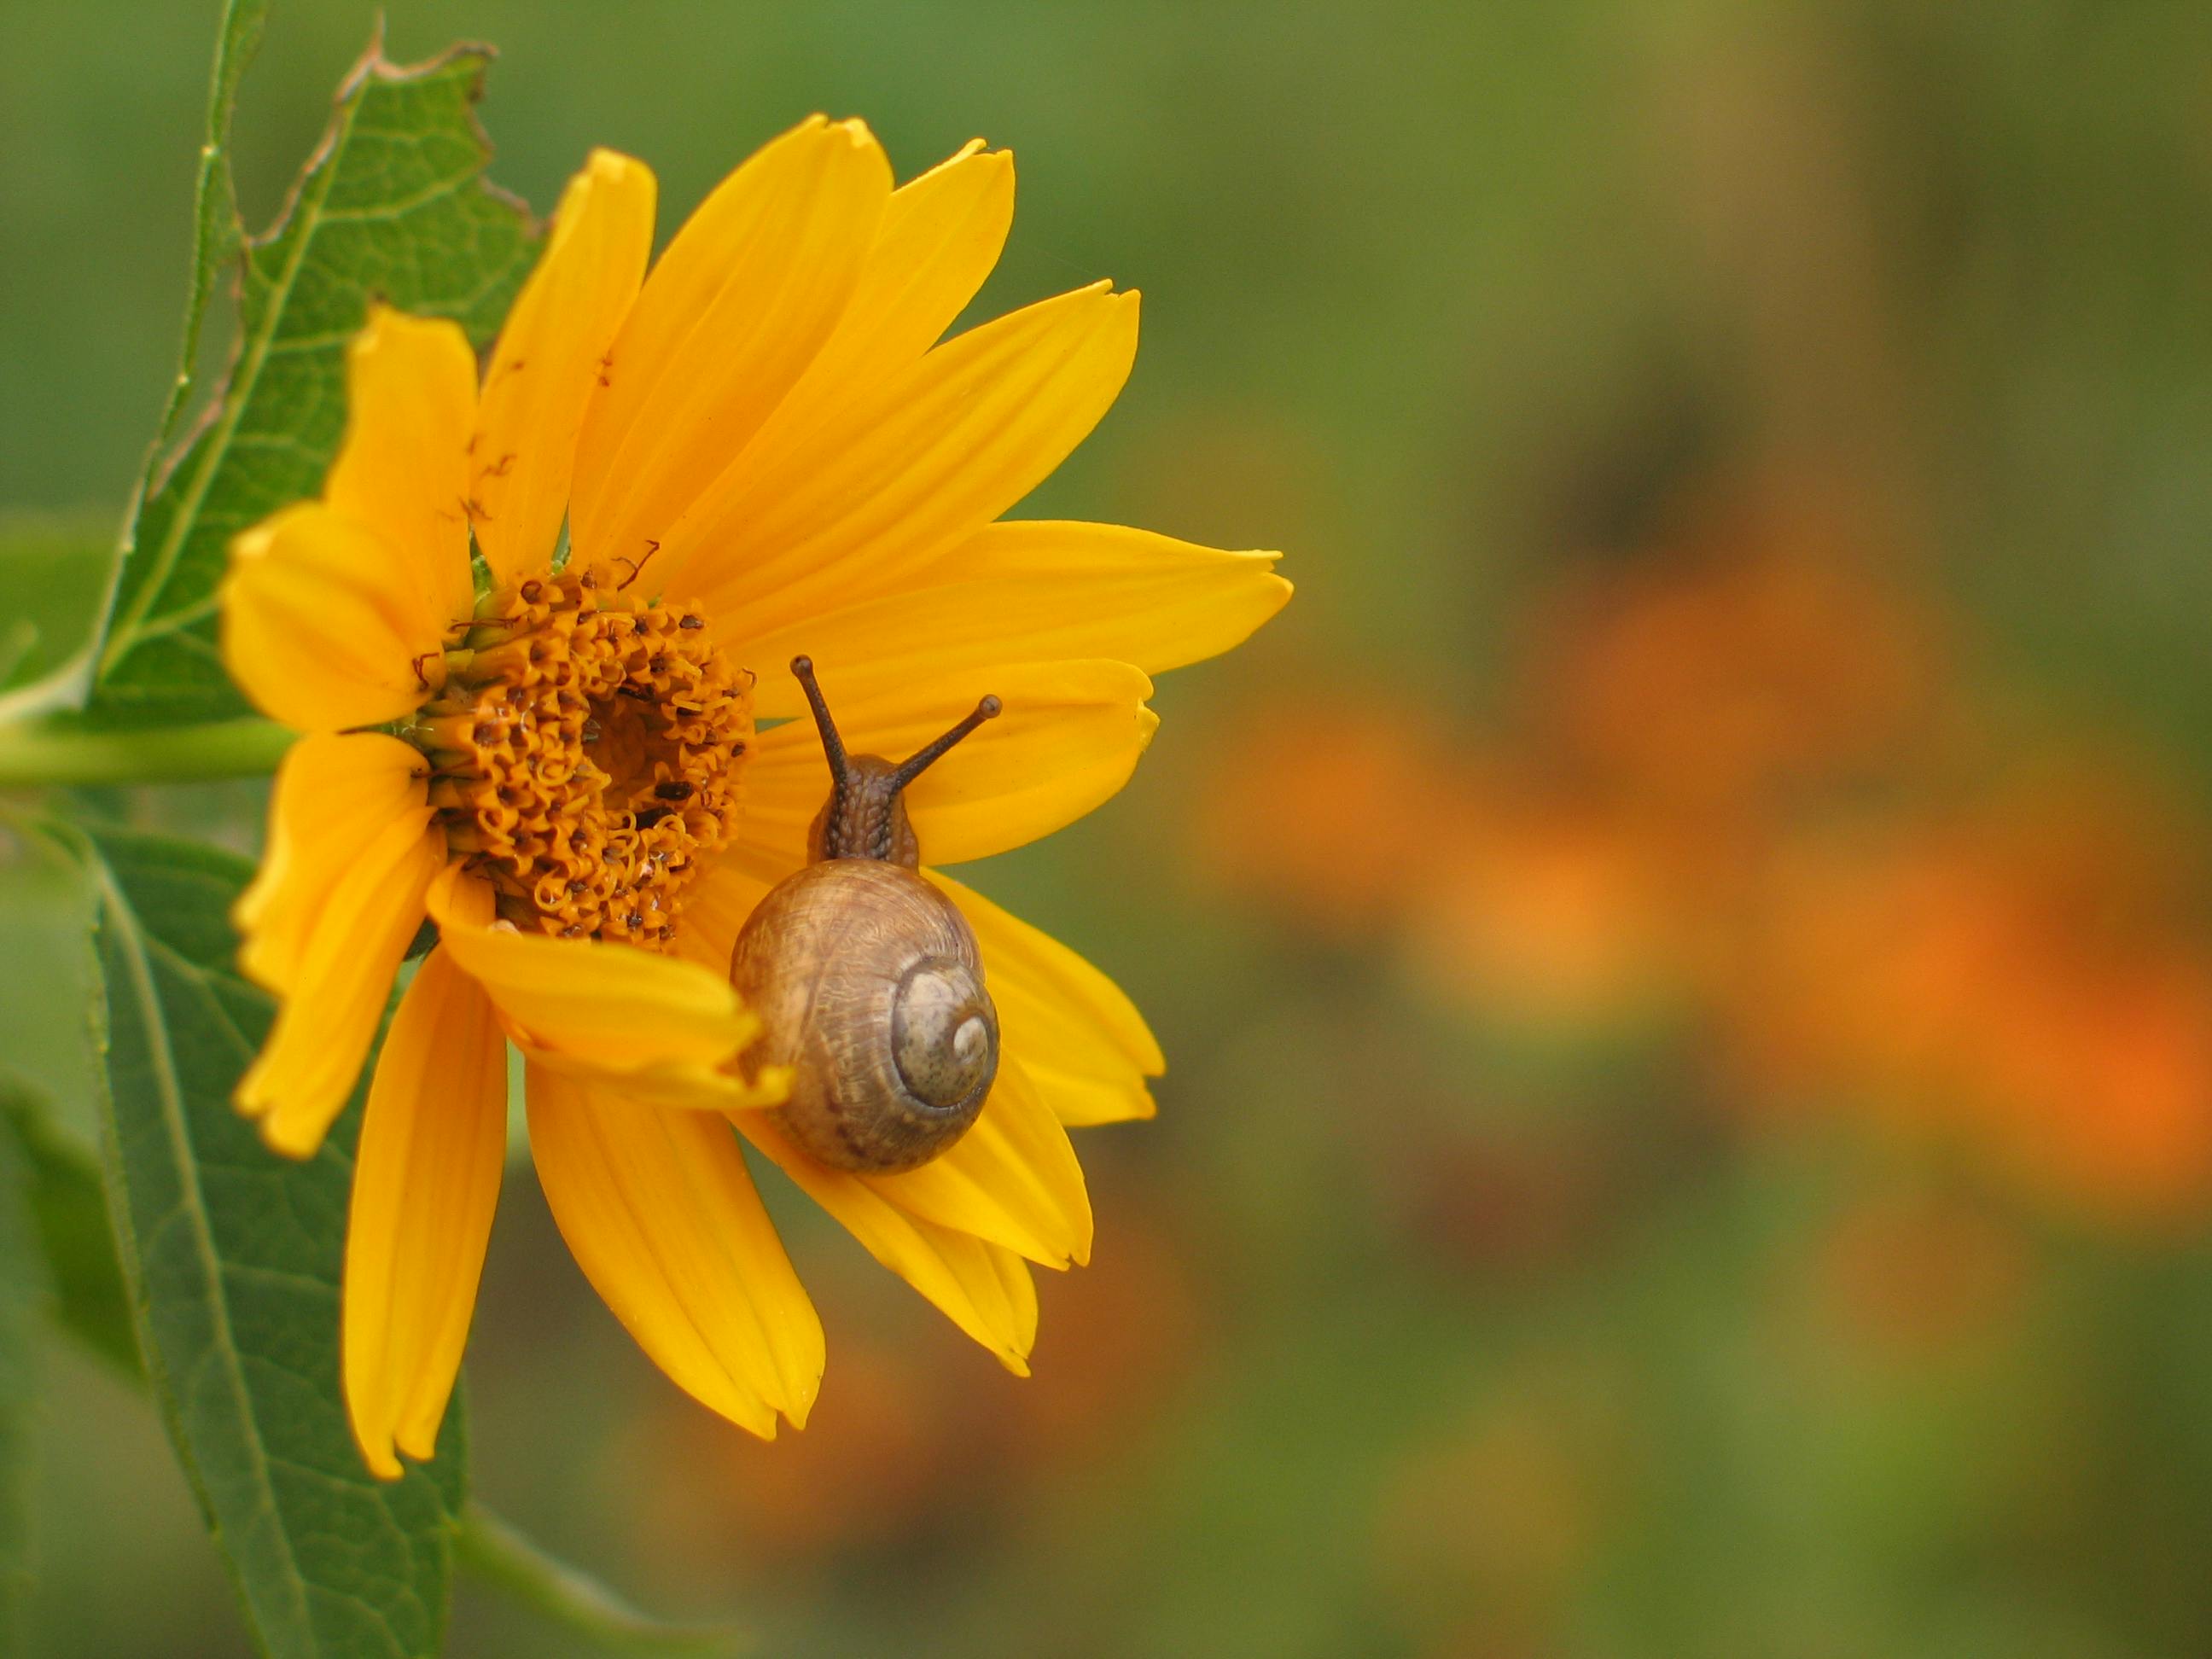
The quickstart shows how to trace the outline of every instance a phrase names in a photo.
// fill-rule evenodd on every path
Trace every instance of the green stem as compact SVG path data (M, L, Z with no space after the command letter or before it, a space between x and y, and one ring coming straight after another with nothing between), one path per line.
M0 726L0 787L198 781L270 774L295 736L290 730L266 720L249 719L139 730L98 730L51 718Z
M611 1650L673 1659L723 1659L749 1645L738 1633L725 1626L687 1626L661 1623L635 1610L603 1585L579 1570L549 1555L501 1518L472 1500L462 1512L455 1538L458 1564L539 1613Z

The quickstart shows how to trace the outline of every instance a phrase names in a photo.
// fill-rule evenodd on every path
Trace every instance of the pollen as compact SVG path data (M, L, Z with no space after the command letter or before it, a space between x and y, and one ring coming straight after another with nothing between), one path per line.
M502 918L561 937L605 939L662 950L675 938L684 893L708 859L736 836L743 761L752 733L751 674L732 667L712 645L700 609L629 599L620 572L599 567L532 579L484 595L460 645L423 672L444 676L441 691L401 732L429 758L432 799L453 856L492 879Z

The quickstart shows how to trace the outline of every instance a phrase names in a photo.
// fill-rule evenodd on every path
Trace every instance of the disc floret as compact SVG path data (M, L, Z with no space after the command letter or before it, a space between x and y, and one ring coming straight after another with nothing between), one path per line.
M449 850L492 881L503 919L563 938L598 938L663 950L674 939L684 893L707 859L736 836L743 762L752 736L751 677L711 646L700 608L631 598L625 589L635 574L599 566L536 577L483 595L460 644L423 669L443 685L399 734L422 750L433 766L429 799L445 828Z

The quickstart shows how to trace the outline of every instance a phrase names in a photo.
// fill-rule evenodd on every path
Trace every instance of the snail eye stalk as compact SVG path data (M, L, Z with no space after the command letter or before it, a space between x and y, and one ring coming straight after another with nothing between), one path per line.
M803 654L793 657L789 665L808 700L834 781L841 785L846 781L849 769L846 750L817 679L811 658Z
M889 771L884 781L894 793L903 788L986 721L1000 716L1004 706L995 694L982 696L974 710L944 733ZM835 784L842 787L853 775L851 763L815 673L811 658L803 654L792 659L790 668L807 697Z
M878 755L849 753L831 715L810 659L803 654L792 659L791 669L805 690L814 715L832 781L827 799L809 832L809 854L813 861L859 859L887 861L914 868L920 865L921 849L903 802L903 790L939 758L1003 709L997 696L984 696L971 713L905 760L896 763Z
M1003 709L1001 702L995 695L988 695L980 700L975 710L943 734L901 763L892 775L894 787L902 788L987 720L996 718Z

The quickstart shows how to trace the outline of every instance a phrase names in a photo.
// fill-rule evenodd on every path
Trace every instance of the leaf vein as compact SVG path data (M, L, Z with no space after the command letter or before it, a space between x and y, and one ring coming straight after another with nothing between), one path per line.
M216 1248L185 1115L184 1089L169 1039L164 1004L155 982L149 945L161 944L145 934L104 856L99 856L95 870L104 915L108 918L144 1025L163 1138L174 1160L179 1181L179 1206L161 1225L183 1217L191 1243L211 1286L219 1279L222 1262ZM219 1338L208 1356L228 1371L226 1396L233 1404L245 1441L265 1480L270 1455L251 1407L244 1370L239 1360L228 1304L219 1294L209 1297L210 1316ZM303 1575L288 1531L280 1524L275 1529L292 1576L288 1579L302 1626L309 1622ZM149 1340L149 1359L161 1345ZM273 1498L264 1503L273 1514Z

